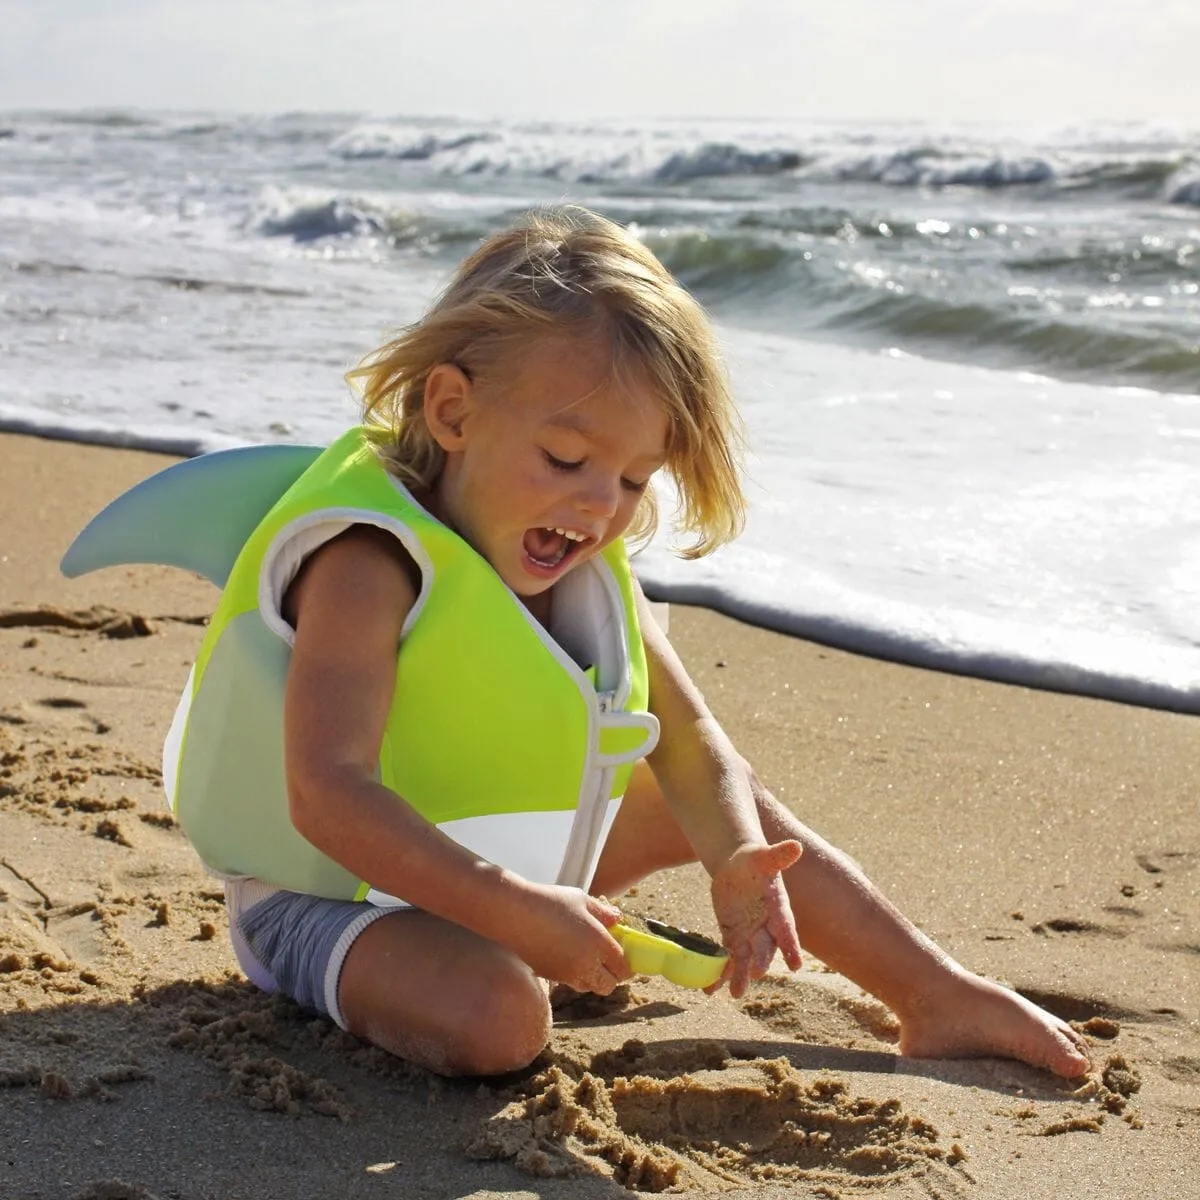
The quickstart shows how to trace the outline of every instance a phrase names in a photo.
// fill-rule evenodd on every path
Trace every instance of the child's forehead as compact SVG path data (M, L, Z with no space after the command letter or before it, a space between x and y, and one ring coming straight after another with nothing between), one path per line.
M584 409L614 398L647 398L653 396L647 373L627 362L618 360L607 340L560 335L535 342L514 356L508 365L508 389L530 399L545 399L564 411L577 408Z
M667 406L645 379L612 369L600 372L570 367L546 380L547 386L537 396L538 417L545 425L590 435L599 427L617 424L629 427L662 427L664 434L668 421Z
M511 413L518 408L525 423L536 429L574 433L594 442L618 443L640 460L661 462L667 454L671 421L668 406L650 383L649 374L623 356L616 356L611 339L604 336L558 332L532 340L516 351L502 369L501 402Z

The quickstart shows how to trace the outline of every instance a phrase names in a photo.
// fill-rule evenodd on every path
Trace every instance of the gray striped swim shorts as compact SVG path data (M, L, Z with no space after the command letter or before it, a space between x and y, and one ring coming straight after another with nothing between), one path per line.
M329 1016L343 1029L347 1028L338 999L338 986L343 963L356 938L370 923L396 909L383 908L365 902L339 901L287 891L250 877L225 880L225 891L233 948L245 975L263 991L286 994L300 1004Z

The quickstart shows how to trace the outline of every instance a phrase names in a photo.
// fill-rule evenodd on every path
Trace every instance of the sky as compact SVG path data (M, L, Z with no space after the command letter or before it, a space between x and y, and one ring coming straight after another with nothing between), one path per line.
M316 110L518 118L753 117L836 119L943 119L996 121L1149 120L1200 129L1200 0L812 0L339 0L0 0L0 109L102 107L246 110Z

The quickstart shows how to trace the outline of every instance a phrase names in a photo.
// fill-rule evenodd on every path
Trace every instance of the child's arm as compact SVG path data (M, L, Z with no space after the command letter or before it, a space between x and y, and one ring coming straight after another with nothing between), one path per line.
M619 946L606 929L620 917L611 907L577 889L535 884L480 858L451 839L373 777L394 690L401 628L416 598L416 571L397 540L384 531L357 525L316 551L289 590L283 612L296 631L285 696L285 748L291 817L297 830L319 849L374 886L509 947L539 974L583 990L607 992L629 973Z
M801 844L790 839L768 846L758 819L747 766L713 716L670 643L655 622L639 590L639 614L649 669L651 708L661 724L660 740L648 761L674 816L712 879L713 905L732 962L727 972L731 993L740 997L750 979L762 977L778 947L792 970L800 966L800 948L788 899L779 873L800 858Z

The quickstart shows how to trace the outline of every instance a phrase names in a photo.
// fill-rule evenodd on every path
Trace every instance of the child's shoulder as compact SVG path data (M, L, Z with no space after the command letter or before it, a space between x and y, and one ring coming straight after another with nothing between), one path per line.
M301 611L316 607L361 613L367 606L383 605L389 613L404 615L413 605L420 590L421 578L418 566L400 540L390 532L371 524L355 523L322 544L307 557L288 587L283 606L284 619L295 628Z

